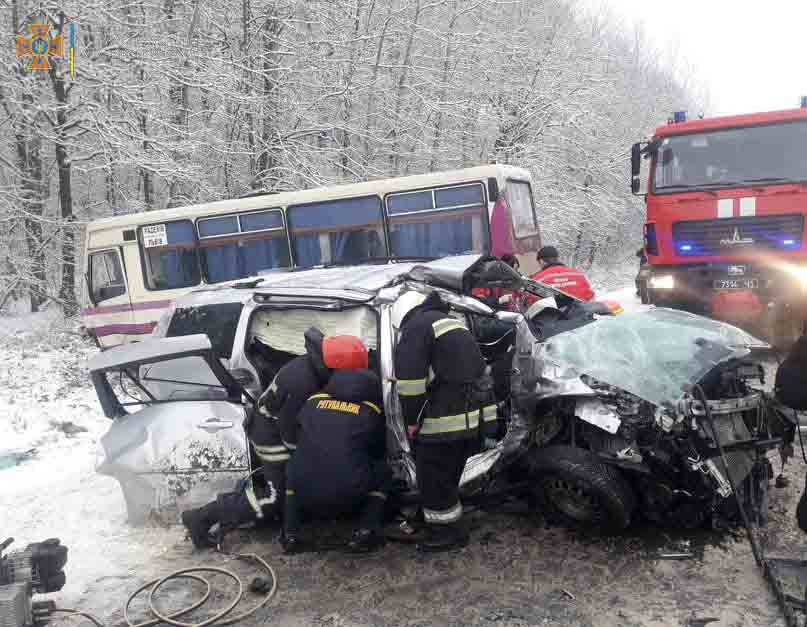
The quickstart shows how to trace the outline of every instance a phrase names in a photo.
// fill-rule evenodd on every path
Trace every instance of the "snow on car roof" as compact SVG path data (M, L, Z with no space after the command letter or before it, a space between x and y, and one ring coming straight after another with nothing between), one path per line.
M381 289L388 286L400 277L412 273L414 280L438 280L444 285L453 285L460 289L462 273L480 258L480 254L471 254L448 257L429 262L419 261L394 262L383 264L372 264L271 272L222 284L199 288L176 300L176 307L227 302L246 302L254 293L328 297L363 302L371 300Z
M183 354L212 350L210 339L204 334L189 335L164 338L150 338L143 341L123 345L104 351L93 356L88 362L88 367L91 372L114 369L123 365L142 362L155 361L167 356L177 356Z

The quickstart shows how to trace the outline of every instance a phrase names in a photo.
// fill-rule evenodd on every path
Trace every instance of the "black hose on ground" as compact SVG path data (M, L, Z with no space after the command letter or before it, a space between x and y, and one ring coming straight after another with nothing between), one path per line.
M238 575L227 569L209 566L192 567L174 571L163 577L151 580L139 588L128 597L123 609L124 620L129 627L152 627L164 623L178 627L208 627L212 625L231 625L247 618L266 605L277 593L277 577L272 567L263 559L255 554L232 554L237 559L255 561L264 569L271 579L271 584L261 600L253 607L237 615L227 618L242 599L244 591L244 583ZM206 591L200 599L189 606L168 615L162 614L155 606L155 599L161 587L170 581L176 579L190 579L206 585ZM204 572L224 575L236 583L238 591L233 600L224 608L209 618L197 623L182 622L176 619L199 608L210 598L213 588L208 580L195 573ZM147 606L154 618L138 623L133 623L129 615L129 609L134 599L145 590L149 590ZM106 627L101 621L89 613L69 608L54 608L51 612L85 617L99 627Z
M244 590L244 585L240 577L231 571L222 568L209 566L193 567L177 570L165 576L146 583L129 596L124 607L124 619L129 627L150 627L162 623L167 623L176 627L207 627L214 624L221 625L230 625L247 618L266 605L277 593L277 578L273 569L266 561L256 554L232 554L236 559L256 561L271 578L271 586L261 601L251 608L235 616L227 618L241 600ZM201 599L193 604L170 615L164 615L155 608L155 598L159 589L169 581L177 578L191 578L207 584L207 591ZM227 576L237 584L238 592L231 603L213 616L198 623L189 623L176 620L178 618L196 609L206 602L211 593L211 586L207 580L195 574L199 572L210 572ZM148 603L149 610L155 618L139 623L132 623L128 611L133 600L142 592L150 588Z
M718 447L728 481L731 487L746 530L747 536L753 552L757 565L763 567L763 557L762 552L753 533L752 528L743 504L740 499L739 493L729 470L729 466L724 449L718 435L705 392L698 383L693 387L693 391L697 392L704 407L705 417L710 429L712 436Z
M53 613L63 613L68 615L84 617L94 623L98 627L104 627L106 626L102 623L95 617L89 613L69 608L55 608L50 611Z

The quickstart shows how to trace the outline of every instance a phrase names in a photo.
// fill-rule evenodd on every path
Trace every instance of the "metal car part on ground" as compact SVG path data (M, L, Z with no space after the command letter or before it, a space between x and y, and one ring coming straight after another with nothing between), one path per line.
M752 349L764 344L732 326L685 313L657 309L614 317L607 306L575 301L564 311L545 307L531 320L516 312L497 312L469 295L474 287L494 287L527 292L540 298L553 297L557 291L522 276L498 260L471 255L424 263L399 263L285 273L281 282L261 277L189 295L177 303L177 310L192 308L197 297L206 305L231 302L242 303L229 358L207 360L216 376L233 380L228 371L238 373L244 391L255 396L284 362L300 352L301 326L316 319L333 333L371 336L371 366L381 374L388 431L388 460L398 484L398 504L417 503L415 468L410 444L399 409L393 355L398 334L391 321L391 307L405 291L438 292L475 335L492 369L499 374L499 436L480 444L480 451L469 459L460 483L465 502L490 500L508 492L524 496L559 523L618 529L639 518L673 521L686 526L737 521L731 483L737 485L750 518L763 523L770 470L764 451L793 440L794 426L771 398L756 389L761 370L753 362ZM139 486L149 484L151 503L144 494L127 499L131 519L143 518L152 509L175 505L186 493L200 495L213 485L214 470L233 470L236 465L213 450L208 464L159 460L138 451L150 447L170 459L180 442L196 441L206 418L230 420L231 412L243 411L242 398L215 399L226 416L208 415L197 406L186 412L181 406L200 401L174 397L116 420L105 439L104 471ZM90 365L94 374L121 368L130 346L103 353L120 355L114 368L100 361ZM198 471L180 486L165 490L173 469ZM717 433L712 434L702 402L693 393L698 384L705 390ZM225 439L245 453L240 425L233 424ZM727 451L728 469L722 461L715 437ZM160 327L170 336L171 321ZM154 438L168 438L156 448Z

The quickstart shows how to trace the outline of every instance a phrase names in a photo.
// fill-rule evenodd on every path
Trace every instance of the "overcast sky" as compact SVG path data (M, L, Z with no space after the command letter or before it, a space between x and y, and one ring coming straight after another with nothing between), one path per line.
M661 49L675 45L694 68L699 79L708 89L711 102L710 115L723 115L794 108L799 106L800 96L807 96L807 65L805 59L807 48L807 1L803 0L652 0L581 0L586 4L607 6L629 25L635 22L643 23L646 31Z

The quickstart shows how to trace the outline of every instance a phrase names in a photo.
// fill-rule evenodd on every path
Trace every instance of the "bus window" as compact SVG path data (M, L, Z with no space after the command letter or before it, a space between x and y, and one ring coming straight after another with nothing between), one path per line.
M146 284L147 288L153 290L175 289L196 286L201 281L196 246L196 236L192 222L188 220L177 221L140 227L140 243L143 255Z
M108 250L90 254L89 259L90 288L93 302L97 303L124 295L126 291L120 259L118 252L114 250Z
M271 210L211 218L204 218L197 220L201 256L206 282L213 283L233 280L254 275L263 270L280 267L288 267L290 263L285 229L280 211Z
M505 194L512 216L514 233L517 239L521 239L538 235L539 231L535 216L533 201L529 183L522 181L508 180L505 189Z
M287 211L293 251L296 265L301 267L332 263L356 263L369 258L387 256L384 238L381 202L377 196L371 196L291 206Z
M391 254L397 256L412 256L439 257L473 251L481 252L487 249L488 244L484 190L480 183L413 192L394 193L386 195L386 209L390 224Z

